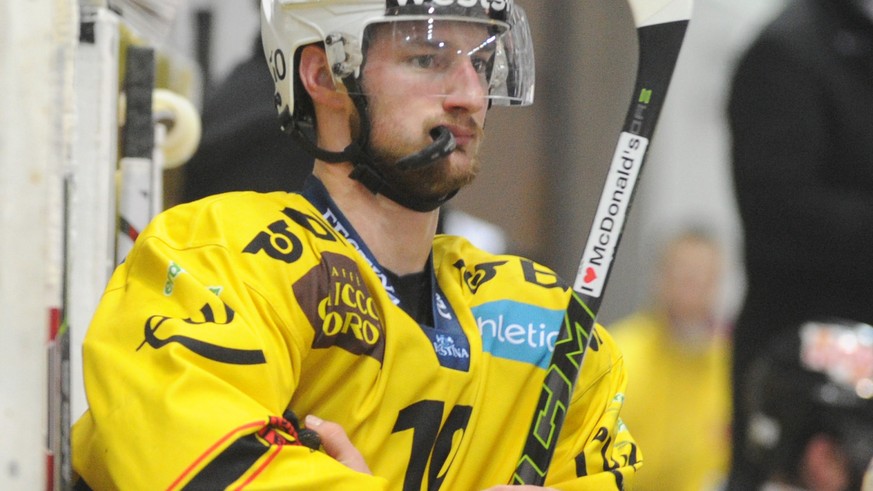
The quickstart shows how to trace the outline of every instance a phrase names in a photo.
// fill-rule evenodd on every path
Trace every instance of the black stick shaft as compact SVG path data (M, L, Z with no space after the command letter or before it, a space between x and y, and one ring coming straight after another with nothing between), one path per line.
M592 340L592 333L618 245L623 231L650 140L662 108L688 23L688 19L638 27L639 61L634 92L616 149L576 278L574 289L545 379L522 454L512 480L513 484L543 485L569 405L570 398L586 352Z

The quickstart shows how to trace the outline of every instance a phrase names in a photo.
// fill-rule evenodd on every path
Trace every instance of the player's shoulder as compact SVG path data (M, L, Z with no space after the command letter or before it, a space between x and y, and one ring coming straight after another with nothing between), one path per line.
M179 204L161 213L161 216L167 216L176 219L187 217L192 220L207 220L213 217L221 219L245 218L254 219L263 214L280 213L286 208L304 209L315 211L312 206L301 194L280 191L270 192L244 191L232 191L208 196L195 201Z
M335 230L309 201L299 194L283 192L262 193L254 192L231 192L208 197L194 202L178 205L163 212L153 220L142 237L142 242L155 241L166 247L179 251L188 251L194 254L209 255L219 251L239 267L258 275L297 275L287 268L304 272L319 262L327 251L346 256L352 255L348 241Z
M492 299L512 298L522 301L545 305L555 308L566 308L570 286L550 268L525 257L509 254L497 254L481 249L463 237L447 235L440 235L435 238L433 251L435 268L441 280L448 278L458 278L466 292L479 298L478 303Z
M189 246L245 241L264 232L288 238L289 234L305 235L307 231L324 235L324 221L313 206L299 194L283 192L264 193L249 191L237 191L214 195L195 201L177 205L159 214L149 226L148 232L177 241Z

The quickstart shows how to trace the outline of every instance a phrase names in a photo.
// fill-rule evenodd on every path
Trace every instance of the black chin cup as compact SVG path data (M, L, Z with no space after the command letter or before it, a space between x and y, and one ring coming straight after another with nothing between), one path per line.
M434 164L440 159L449 155L456 149L457 145L453 135L446 126L437 126L430 131L430 135L435 141L420 151L405 157L396 162L396 167L403 171L417 170Z

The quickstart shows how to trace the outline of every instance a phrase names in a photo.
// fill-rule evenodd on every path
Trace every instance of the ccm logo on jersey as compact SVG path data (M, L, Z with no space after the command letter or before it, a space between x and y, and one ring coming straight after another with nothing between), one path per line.
M384 351L384 331L375 301L363 280L357 265L347 256L326 252L322 256L322 263L316 266L300 279L293 287L294 293L315 331L312 349L323 349L336 346L357 355L368 355L382 362Z
M497 272L496 268L507 263L507 261L500 261L478 264L472 267L468 267L463 259L459 259L452 265L462 272L462 277L465 283L471 292L475 294L482 285L490 281L496 277Z

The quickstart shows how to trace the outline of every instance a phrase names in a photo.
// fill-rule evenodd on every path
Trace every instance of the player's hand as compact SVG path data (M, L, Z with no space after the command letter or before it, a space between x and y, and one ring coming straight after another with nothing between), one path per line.
M308 415L305 419L305 423L307 428L316 432L320 437L322 446L327 454L351 469L359 472L372 475L372 473L360 452L356 449L347 436L343 428L337 423L322 420L312 415Z

